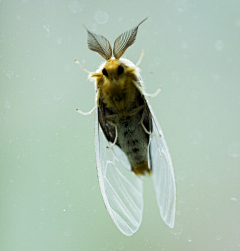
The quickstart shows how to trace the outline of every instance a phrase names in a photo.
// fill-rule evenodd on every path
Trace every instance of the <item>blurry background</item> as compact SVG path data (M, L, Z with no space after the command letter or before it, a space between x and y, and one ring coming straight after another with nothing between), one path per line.
M0 60L0 121L1 125L0 152L0 246L1 251L106 250L185 250L240 250L240 69L240 1L213 0L117 1L70 1L57 0L34 1L30 0L14 1L1 0L0 5ZM154 92L159 86L163 88L161 94L149 100L164 132L173 160L177 182L177 207L175 228L169 229L161 220L151 179L144 178L144 210L142 224L138 232L131 237L125 237L116 227L105 209L98 185L94 148L94 116L83 116L75 112L76 108L88 111L94 106L94 85L87 81L87 75L73 62L76 58L90 71L96 71L103 58L87 48L87 35L84 24L93 32L103 35L112 43L121 33L134 27L146 17L150 18L139 27L136 43L124 54L127 58L136 63L143 48L146 53L141 66L141 73L149 93Z

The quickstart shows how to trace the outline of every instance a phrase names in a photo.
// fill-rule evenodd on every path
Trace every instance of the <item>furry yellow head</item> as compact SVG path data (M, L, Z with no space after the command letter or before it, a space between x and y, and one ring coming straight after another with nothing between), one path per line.
M137 90L133 82L136 78L136 67L130 67L117 59L110 59L100 68L98 73L92 73L91 76L96 78L97 87L99 91L99 96L107 106L109 108L116 112L121 113L127 112L128 110L132 109L133 104L136 96Z

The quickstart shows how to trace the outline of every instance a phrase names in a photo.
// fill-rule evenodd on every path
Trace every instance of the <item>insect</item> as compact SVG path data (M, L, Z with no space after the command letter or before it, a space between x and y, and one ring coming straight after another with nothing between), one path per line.
M95 106L89 113L84 113L77 109L79 113L87 115L95 112L95 147L98 178L101 192L107 211L120 231L129 237L137 231L142 221L143 203L143 181L142 176L146 174L151 174L154 184L158 204L161 216L165 223L171 228L174 226L175 214L176 193L174 173L172 162L162 131L148 103L144 89L143 82L139 73L138 62L136 65L130 61L122 57L127 48L133 44L136 38L139 25L147 19L145 19L132 29L121 34L115 41L113 51L108 40L104 37L91 32L87 28L88 38L87 40L89 49L98 53L106 60L99 68L96 72L89 72L80 65L79 61L75 61L89 74L89 79L95 82L96 92Z

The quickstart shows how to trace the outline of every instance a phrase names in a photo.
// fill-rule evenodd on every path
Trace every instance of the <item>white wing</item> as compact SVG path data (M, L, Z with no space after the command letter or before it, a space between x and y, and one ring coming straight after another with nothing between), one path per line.
M164 221L169 227L173 228L174 224L175 216L176 196L176 192L174 172L170 154L161 129L149 105L148 105L152 115L153 131L150 140L149 151L150 153L149 160L152 170L152 176L156 193L158 205L159 207L161 216Z
M131 172L131 168L127 158L119 147L115 146L110 149L105 148L110 144L106 139L98 122L98 110L95 113L95 146L98 178L101 192L105 205L109 214L120 231L125 235L130 236L137 231L142 221L143 199L142 186L143 188L142 180L136 176Z

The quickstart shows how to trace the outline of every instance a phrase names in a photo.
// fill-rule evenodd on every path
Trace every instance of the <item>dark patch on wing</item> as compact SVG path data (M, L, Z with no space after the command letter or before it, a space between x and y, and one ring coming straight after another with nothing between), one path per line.
M140 106L145 104L146 108L145 110L142 110L139 112L142 118L143 111L145 113L143 123L148 132L152 132L153 128L152 123L152 116L150 110L146 101L145 97L139 93L139 94L137 99L139 103L139 107ZM150 135L146 133L145 132L145 137L147 137L147 141L149 142L149 137Z
M115 133L115 128L110 124L109 124L105 118L106 116L113 115L113 112L107 108L105 103L100 99L99 98L98 115L98 120L105 136L109 142L113 143L115 139L116 134ZM118 140L117 139L116 145L120 146L119 145Z

